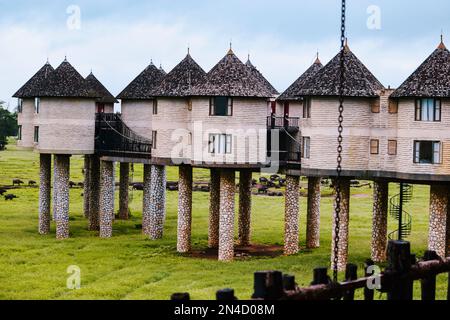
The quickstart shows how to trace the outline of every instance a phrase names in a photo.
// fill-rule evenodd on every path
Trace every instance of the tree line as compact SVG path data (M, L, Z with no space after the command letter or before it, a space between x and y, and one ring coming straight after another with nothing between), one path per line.
M0 151L5 150L7 143L7 138L13 136L17 136L18 132L17 117L17 112L10 112L6 107L4 102L0 100Z

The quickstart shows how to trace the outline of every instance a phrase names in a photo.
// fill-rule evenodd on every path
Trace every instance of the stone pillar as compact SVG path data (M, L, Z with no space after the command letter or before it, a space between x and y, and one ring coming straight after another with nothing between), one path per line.
M128 220L129 218L129 171L130 167L129 163L120 163L120 176L119 199L119 219L124 220Z
M191 251L191 236L192 214L192 196L193 174L193 170L191 166L179 166L179 182L178 215L178 222L177 245L177 251L180 253L185 253Z
M149 233L150 239L155 240L163 238L163 232L165 216L166 202L166 170L164 166L152 165L151 168L151 177L150 200L150 218Z
M144 235L150 236L151 204L151 165L144 164L143 173L143 203L142 226L142 231Z
M100 166L101 170L100 183L100 215L99 213L100 221L100 238L108 238L112 237L112 230L114 210L114 185L113 187L114 180L113 176L114 172L113 166L114 166L113 162L107 161L102 161Z
M309 249L320 248L320 216L321 194L321 177L308 177L308 192L307 215L306 247Z
M371 246L372 254L372 260L375 262L382 262L386 261L387 238L388 214L389 190L389 183L386 181L374 181L373 202L373 217L372 242Z
M52 194L53 198L52 202L53 206L52 211L52 218L55 222L56 218L56 211L57 193L58 188L57 185L58 182L57 177L57 170L56 159L56 155L54 155L53 158L53 189Z
M250 245L251 223L251 210L252 202L251 204L252 190L252 170L243 170L240 172L239 193L239 239L238 243L242 246L246 246Z
M89 183L90 187L89 221L88 229L91 231L99 231L100 227L99 223L100 201L100 160L98 156L92 155L90 161L90 176Z
M289 174L286 178L285 210L285 230L284 253L286 255L290 255L297 254L299 250L299 208L300 186L300 177L296 176L289 176Z
M209 219L208 242L209 248L218 248L219 242L219 227L220 205L220 171L216 169L211 169L210 172L210 196Z
M84 216L89 219L89 215L90 209L89 210L90 202L90 195L91 187L90 189L91 184L90 181L91 175L90 170L91 172L90 166L91 168L91 156L89 155L85 155L84 158L84 177L83 198L83 208Z
M56 239L64 239L69 238L69 191L70 169L70 155L55 155L55 174L56 188L54 204L56 213L55 219L56 223Z
M447 220L449 201L449 187L446 185L431 185L430 198L430 219L429 232L428 249L436 252L440 257L445 258L446 254L447 236L447 230L448 218Z
M50 228L51 210L50 206L51 202L51 154L40 154L40 173L39 206L39 232L42 236L50 233Z
M219 230L219 250L218 257L219 261L232 261L234 258L234 228L235 206L235 170L223 169L220 173L220 207Z
M346 268L348 257L348 249L349 227L349 216L350 194L350 179L346 178L341 178L340 189L341 187L341 202L340 223L338 250L338 261L337 266L339 271L344 271ZM333 226L332 237L332 248L331 261L332 269L334 269L334 265L335 233L335 223L336 213L334 209L333 214L333 221L332 228ZM333 207L336 208L336 200ZM336 184L336 180L334 183Z

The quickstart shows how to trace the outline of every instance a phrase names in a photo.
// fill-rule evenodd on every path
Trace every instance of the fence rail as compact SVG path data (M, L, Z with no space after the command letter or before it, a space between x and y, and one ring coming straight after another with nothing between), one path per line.
M296 117L283 117L269 116L267 119L267 124L268 128L274 129L289 128L294 128L298 129L299 128L300 118Z

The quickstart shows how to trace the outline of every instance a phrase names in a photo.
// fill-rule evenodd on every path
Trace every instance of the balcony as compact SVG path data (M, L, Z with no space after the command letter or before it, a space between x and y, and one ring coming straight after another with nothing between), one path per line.
M267 127L270 129L285 129L289 131L298 131L299 129L300 118L296 117L278 117L273 115L268 117L267 118Z

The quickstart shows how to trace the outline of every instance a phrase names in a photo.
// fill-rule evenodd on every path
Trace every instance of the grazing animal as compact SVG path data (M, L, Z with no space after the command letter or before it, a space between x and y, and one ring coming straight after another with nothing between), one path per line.
M257 185L256 188L258 192L258 194L267 194L268 188L267 186L263 185Z
M21 184L25 184L24 183L22 180L18 179L14 179L13 182L13 186L17 185L20 186Z
M267 178L263 177L262 176L259 180L261 184L267 184L269 181Z
M78 183L78 185L77 186L81 188L85 187L84 186L84 183Z
M28 183L29 186L34 186L38 183L36 181L30 180Z
M270 178L270 179L272 182L276 182L280 180L282 178L278 175L272 175Z
M257 180L256 179L252 179L252 186L258 185L257 184Z
M69 187L72 188L74 188L76 185L76 183L72 181L69 182Z
M3 196L6 192L7 194L7 190L5 189L0 189L0 195Z
M5 201L11 201L18 198L16 195L10 194L5 196Z
M144 187L143 183L134 183L133 186L133 190L142 191L144 190Z
M285 186L286 180L285 179L281 179L278 181L279 185L280 188Z
M172 185L168 185L167 188L169 191L178 191L178 186Z

